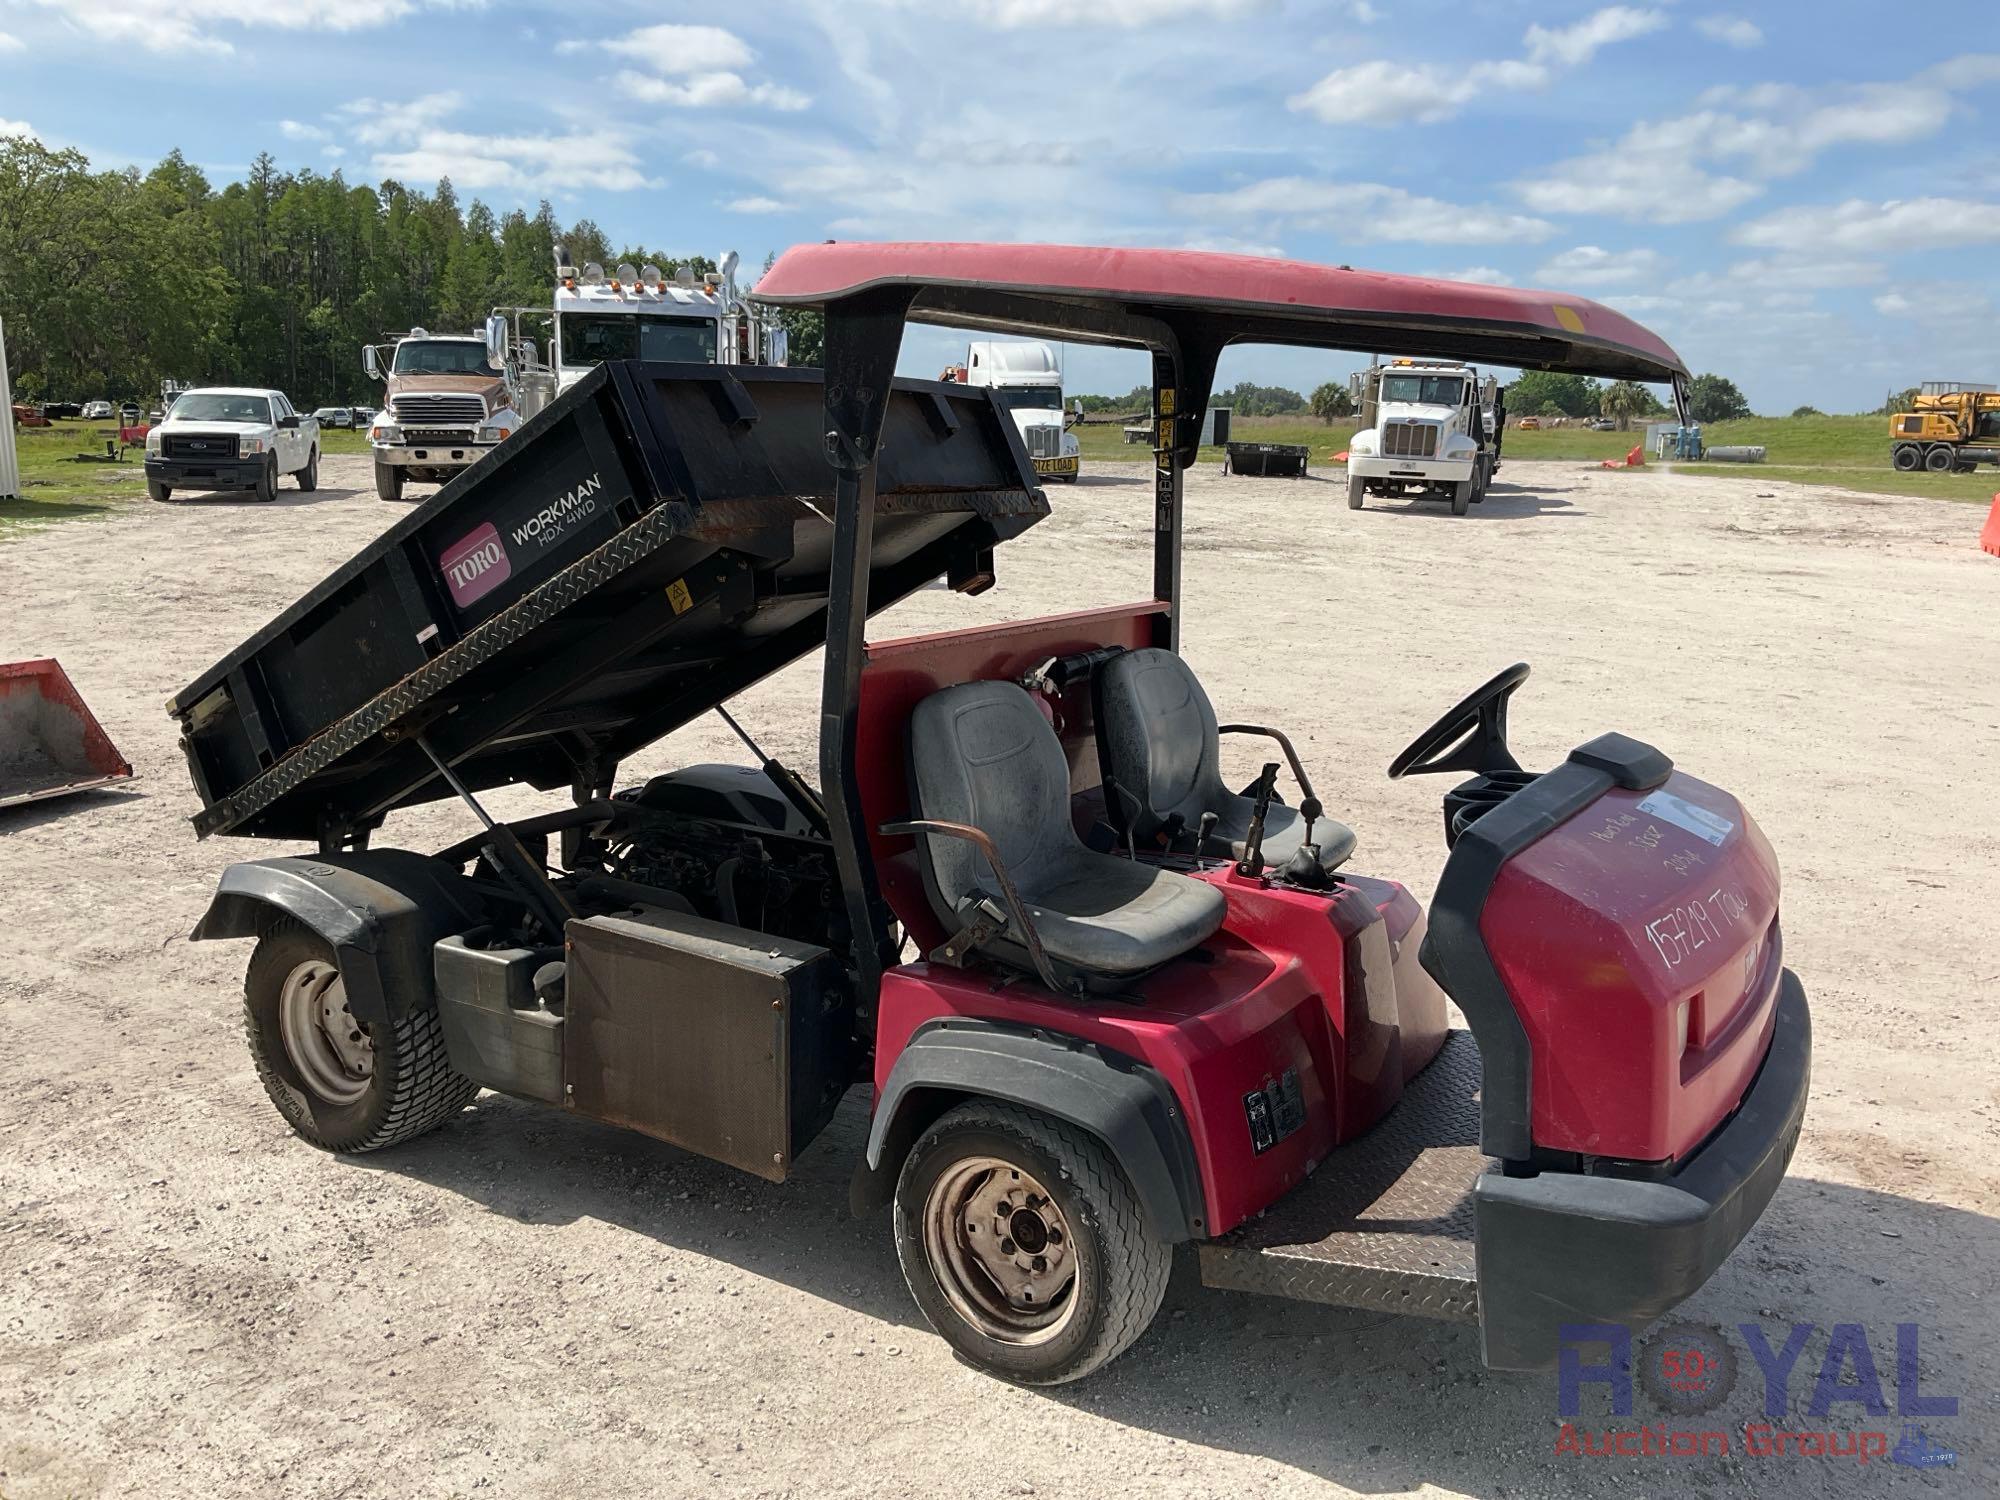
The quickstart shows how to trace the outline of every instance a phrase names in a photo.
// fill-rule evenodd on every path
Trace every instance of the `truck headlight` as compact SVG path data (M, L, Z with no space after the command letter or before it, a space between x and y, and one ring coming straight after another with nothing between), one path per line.
M512 429L505 424L482 426L479 430L477 440L482 443L497 443L509 436Z
M246 455L260 454L266 451L270 444L265 438L244 436L239 439L239 455Z
M377 443L392 445L400 443L402 439L402 434L399 426L386 423L374 426L371 430L371 440Z
M148 457L159 457L162 451L163 435L158 428L149 431L145 440L145 451Z

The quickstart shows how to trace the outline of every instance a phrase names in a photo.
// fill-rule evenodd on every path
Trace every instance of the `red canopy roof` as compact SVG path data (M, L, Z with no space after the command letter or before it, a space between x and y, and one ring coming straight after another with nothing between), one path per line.
M1460 359L1658 382L1688 373L1678 355L1653 332L1608 306L1562 293L1481 285L1258 257L1195 251L1021 244L833 242L795 247L781 256L751 294L757 301L827 307L871 288L896 285L915 289L909 320L1082 341L1158 347L1175 343L1199 325L1225 342L1263 342Z

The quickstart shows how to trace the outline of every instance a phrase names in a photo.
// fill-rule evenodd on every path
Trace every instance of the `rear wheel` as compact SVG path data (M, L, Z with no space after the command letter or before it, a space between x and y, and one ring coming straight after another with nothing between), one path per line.
M1359 510L1365 507L1366 484L1363 478L1356 476L1348 478L1347 501L1349 510Z
M147 484L147 490L150 498L155 501L164 502L171 498L173 492L170 486L163 483L149 480Z
M257 500L265 503L274 502L277 496L278 476L277 460L274 454L266 457L259 474L254 493Z
M378 498L387 501L401 501L404 477L401 469L391 465L386 465L378 462L374 467L375 485Z
M1925 456L1925 468L1932 473L1950 473L1956 466L1956 456L1951 448L1941 445L1930 448Z
M319 453L316 447L310 451L307 463L296 475L297 487L303 492L311 492L317 489L317 465Z
M1451 511L1454 516L1462 516L1468 513L1472 499L1474 485L1472 480L1455 483L1451 488L1450 501Z
M1892 454L1892 465L1897 471L1910 472L1920 469L1923 464L1923 455L1921 449L1911 444L1903 444L1895 447Z
M899 1259L913 1296L933 1328L965 1359L987 1372L1027 1385L1053 1385L1086 1376L1129 1347L1148 1327L1163 1300L1172 1263L1171 1247L1150 1234L1132 1188L1100 1142L1076 1129L1017 1106L977 1100L951 1109L924 1134L905 1161L897 1185L893 1218Z
M245 984L245 1030L252 1057L265 1090L292 1128L309 1142L335 1152L365 1152L400 1143L428 1131L460 1111L477 1094L479 1086L450 1068L433 997L396 1024L363 1022L352 1015L333 951L312 932L286 918L268 929L253 952Z

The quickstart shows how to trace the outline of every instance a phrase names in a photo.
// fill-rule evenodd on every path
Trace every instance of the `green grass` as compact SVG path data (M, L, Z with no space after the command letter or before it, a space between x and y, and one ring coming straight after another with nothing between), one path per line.
M115 423L60 422L49 428L16 428L15 433L21 473L21 496L17 499L0 499L0 540L44 524L103 515L125 502L144 498L143 454L138 449L127 449L128 463L118 465L74 462L78 452L103 452L106 437L116 439Z
M1972 474L1902 474L1890 468L1887 418L1879 416L1831 416L1814 418L1754 418L1706 425L1703 438L1711 446L1762 445L1769 451L1763 465L1677 464L1675 472L1838 486L1866 492L1985 502L2000 490L2000 470L1986 467ZM1643 422L1627 432L1598 432L1579 427L1530 431L1508 430L1504 448L1506 457L1520 460L1588 463L1621 457L1644 437ZM1233 422L1231 431L1244 440L1308 445L1316 467L1344 448L1358 425L1350 418L1328 426L1309 419L1251 418ZM1124 443L1120 426L1115 424L1078 428L1084 459L1144 461L1147 449ZM1220 462L1220 448L1202 449L1200 462Z

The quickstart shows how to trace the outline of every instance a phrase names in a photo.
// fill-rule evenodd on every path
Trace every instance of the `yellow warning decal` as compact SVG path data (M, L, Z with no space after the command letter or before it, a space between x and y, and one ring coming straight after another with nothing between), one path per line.
M1582 318L1574 309L1566 305L1554 304L1552 310L1558 324L1568 331L1581 334L1586 331Z
M692 597L684 579L677 579L668 585L665 591L671 607L676 615L686 613L693 605Z
M1158 393L1158 405L1159 413L1164 416L1174 414L1176 407L1176 391L1172 388L1161 388Z

